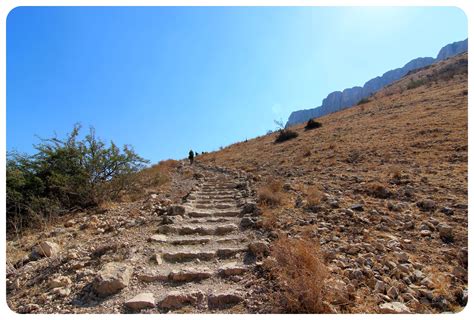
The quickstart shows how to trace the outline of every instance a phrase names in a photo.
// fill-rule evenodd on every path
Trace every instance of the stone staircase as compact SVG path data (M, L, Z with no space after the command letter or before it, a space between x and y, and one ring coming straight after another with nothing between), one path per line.
M166 312L246 312L245 303L245 291L242 281L246 273L252 269L254 263L253 256L247 252L249 247L250 231L241 227L241 210L239 204L244 196L241 190L236 188L238 181L233 176L222 173L207 173L189 195L183 205L174 206L163 218L157 233L149 237L150 244L156 252L156 270L147 270L138 277L145 286L144 290L151 290L156 296L157 307ZM146 284L160 283L153 288Z

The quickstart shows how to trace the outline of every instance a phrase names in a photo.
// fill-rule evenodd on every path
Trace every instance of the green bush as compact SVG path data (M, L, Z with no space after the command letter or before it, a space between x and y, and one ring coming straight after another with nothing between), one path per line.
M78 140L80 125L75 125L71 133L63 140L56 137L48 139L41 139L41 143L35 146L36 154L30 156L11 152L7 156L6 176L7 192L7 216L8 230L17 232L26 227L36 226L38 220L46 222L56 216L75 208L83 208L94 207L106 200L113 200L129 185L128 180L148 162L136 154L131 147L125 145L121 151L112 141L109 147L95 136L95 131L92 127L83 140Z
M281 130L280 130L278 135L275 140L275 143L280 143L297 137L298 135L299 134L295 132L288 129L283 129Z
M361 105L369 102L371 101L367 98L362 98L357 104L357 105Z
M312 119L309 119L305 127L305 130L308 130L322 127L322 124L319 122Z
M414 89L423 85L424 83L425 85L425 81L421 79L417 80L415 80L411 79L409 84L407 85L407 89L410 90L410 89Z

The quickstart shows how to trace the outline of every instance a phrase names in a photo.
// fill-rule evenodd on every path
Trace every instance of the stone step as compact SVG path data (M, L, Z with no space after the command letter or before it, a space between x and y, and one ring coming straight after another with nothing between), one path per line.
M239 217L241 214L240 210L226 210L224 211L212 212L192 211L188 212L188 216L192 218L207 217Z
M208 309L222 309L229 308L243 301L243 297L241 293L236 291L231 290L227 290L223 292L214 292L208 295L207 299Z
M214 204L227 205L234 205L234 207L236 203L235 199L198 199L192 201L193 204L204 205Z
M201 218L197 218L191 219L186 222L191 223L202 223L233 223L237 224L240 223L240 219L237 217L214 217L210 216L210 217Z
M243 294L235 289L229 289L220 291L216 290L206 295L207 288L203 288L199 289L178 290L174 290L164 293L158 300L158 306L163 309L172 310L179 309L188 306L200 307L212 309L223 309L231 307L243 301Z
M220 243L226 243L233 242L243 244L249 242L246 238L241 235L221 237L204 236L188 235L187 236L167 237L166 241L162 242L173 245L203 245L207 244L211 242Z
M237 205L228 203L224 204L218 204L220 203L214 204L214 203L212 204L196 204L193 206L197 209L227 209L236 208L236 206Z
M182 282L200 281L209 278L215 274L213 270L205 268L189 268L176 270L171 271L168 276L169 281Z
M195 260L199 259L201 261L207 261L215 259L215 258L226 259L234 257L236 254L247 251L247 247L242 246L240 247L227 247L211 250L194 250L186 249L162 253L162 259L168 262L176 263Z
M230 224L216 225L199 224L189 225L163 225L158 228L158 232L164 234L191 235L189 234L208 235L223 235L237 231L239 228L236 224L232 224L228 223Z
M204 292L200 290L187 291L177 290L173 290L168 292L167 292L159 298L158 306L165 309L177 309L181 308L185 306L192 305L196 306L203 303L206 303Z

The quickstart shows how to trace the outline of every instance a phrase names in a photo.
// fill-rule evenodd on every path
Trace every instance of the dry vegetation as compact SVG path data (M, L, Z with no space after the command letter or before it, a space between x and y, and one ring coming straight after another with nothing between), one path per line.
M294 313L324 313L330 311L323 305L323 289L327 273L322 256L319 250L319 244L315 242L304 239L291 239L286 236L282 236L273 243L271 250L271 258L267 260L267 266L270 271L271 276L276 280L281 289L276 296L274 302L281 307L280 311Z
M304 124L291 127L299 136L282 143L274 143L278 133L274 133L231 145L220 151L200 156L200 162L246 171L253 174L258 187L258 199L263 208L263 225L273 239L280 239L276 233L280 232L290 239L302 236L305 241L318 241L327 259L329 273L327 283L336 291L345 293L334 301L327 300L332 306L332 312L381 312L378 308L383 302L400 301L412 312L423 313L428 312L459 311L465 302L461 297L467 288L467 269L463 266L467 243L467 55L464 54L411 74L379 92L362 104L318 119L323 125L316 130L304 130ZM281 273L295 280L281 287L284 293L301 291L306 268L311 268L311 264L295 267L291 264L280 265ZM288 250L278 241L271 254L284 260ZM450 242L441 236L442 226L451 228L454 241ZM310 305L300 306L298 310L315 311ZM270 181L279 181L285 188L276 187ZM384 283L386 287L375 288L377 281ZM288 311L295 310L293 304L288 302Z

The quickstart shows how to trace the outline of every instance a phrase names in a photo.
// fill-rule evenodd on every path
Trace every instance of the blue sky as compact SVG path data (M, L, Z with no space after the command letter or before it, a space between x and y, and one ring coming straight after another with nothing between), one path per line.
M10 12L7 21L7 149L30 153L39 137L64 136L77 121L85 127L94 126L99 137L120 145L131 144L139 154L153 162L170 158L185 158L190 148L199 152L215 150L223 146L260 135L275 127L273 120L286 120L292 111L319 106L328 93L357 85L420 56L435 56L443 45L467 38L467 18L461 10L453 7L424 8L408 7L246 7L152 7L19 7Z

